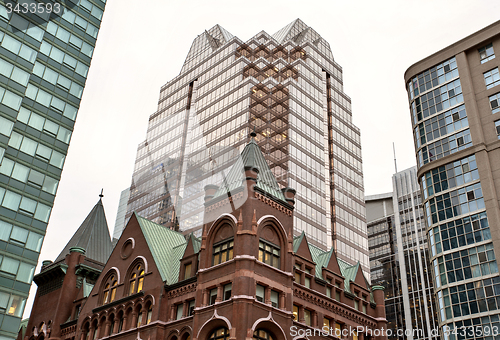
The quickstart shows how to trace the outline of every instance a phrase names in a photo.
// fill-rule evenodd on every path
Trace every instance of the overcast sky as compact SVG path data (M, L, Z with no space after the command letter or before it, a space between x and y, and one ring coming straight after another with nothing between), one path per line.
M344 91L351 97L354 123L361 129L365 191L367 195L392 191L391 177L394 172L392 143L395 141L398 171L415 165L409 110L403 75L406 69L414 63L494 22L500 18L500 2L496 0L402 0L384 1L362 0L296 1L298 0L240 2L236 1L108 0L64 169L49 223L39 262L47 259L54 260L98 200L101 188L105 188L103 201L111 234L114 227L120 192L130 185L137 145L145 139L148 117L156 111L160 87L178 75L194 38L217 23L244 42L262 30L272 34L299 17L330 43L335 60L343 67ZM36 288L33 283L24 316L28 318Z

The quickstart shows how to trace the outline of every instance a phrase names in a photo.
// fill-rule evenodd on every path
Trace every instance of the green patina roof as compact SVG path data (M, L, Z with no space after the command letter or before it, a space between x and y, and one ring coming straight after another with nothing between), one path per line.
M169 285L177 282L179 273L180 261L184 253L185 248L187 244L185 238L182 234L172 230L141 217L135 213L137 219L156 264L163 281Z
M266 193L286 203L285 197L280 188L276 179L255 140L252 138L242 151L241 155L234 164L224 180L223 184L219 188L214 195L214 198L227 195L232 192L243 187L243 181L245 177L245 167L253 167L259 170L257 177L256 187L262 190Z
M82 285L83 287L83 295L84 297L88 297L90 294L94 286L93 284L87 282L84 277L83 281L84 280Z
M312 259L316 264L315 276L318 278L323 279L322 274L322 268L327 267L333 253L333 247L329 251L325 251L315 246L308 243L308 247L312 257ZM359 261L356 265L352 265L337 258L337 262L341 271L341 274L344 278L344 291L351 293L350 288L350 282L354 282L359 268L360 266ZM295 254L297 252L302 242L306 237L304 231L299 235L294 237L293 242L293 250ZM370 286L365 277L366 288L367 286L368 290ZM371 302L373 302L373 295L374 294L370 293Z

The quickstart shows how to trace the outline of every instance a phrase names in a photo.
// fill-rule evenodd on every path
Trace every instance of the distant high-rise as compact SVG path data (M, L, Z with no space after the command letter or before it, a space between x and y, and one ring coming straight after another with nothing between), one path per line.
M409 340L438 339L437 328L437 314L432 285L432 273L429 261L429 249L427 241L420 189L417 182L416 167L393 174L393 193L370 196L366 197L367 216L372 284L385 286L386 304L386 314L389 328L395 329L414 330L407 333L405 338ZM388 339L399 339L396 332Z
M500 21L491 25L451 45L413 65L406 71L405 78L411 114L418 170L417 175L422 191L433 276L439 324L443 333L443 339L497 339L500 335L500 279L496 257L500 252L500 211L499 207L500 187L500 92L499 59L494 55L500 51Z
M59 1L37 2L33 0L14 1L4 0L0 6L0 340L12 339L16 337L42 244L63 167L98 33L105 5L105 0L67 0L63 6Z
M127 208L127 203L129 199L130 195L130 188L127 188L121 192L120 197L115 224L112 237L113 241L113 242L119 238L122 232L125 227L127 221L125 217Z
M350 99L343 91L341 67L335 62L328 43L310 27L297 19L272 36L263 31L244 43L218 25L198 36L194 41L179 75L161 88L157 112L151 115L146 139L138 148L127 211L127 218L134 211L160 224L186 232L199 232L204 220L204 185L216 183L225 186L225 176L230 166L235 162L253 130L257 133L256 139L281 187L291 186L298 191L294 215L294 226L297 234L304 231L312 243L322 248L335 247L338 257L351 263L360 262L364 270L369 273L360 136L359 129L353 124Z

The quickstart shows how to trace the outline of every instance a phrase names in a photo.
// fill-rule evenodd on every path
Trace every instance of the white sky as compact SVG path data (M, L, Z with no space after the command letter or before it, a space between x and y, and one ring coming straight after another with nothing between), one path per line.
M149 116L156 111L160 87L178 75L194 38L217 23L244 42L262 30L272 34L299 17L329 42L335 59L343 68L345 94L351 97L354 123L361 129L365 187L365 194L369 195L392 191L391 177L394 171L392 142L396 144L398 171L416 165L415 160L407 98L403 76L406 69L416 62L500 19L500 2L496 0L385 0L264 1L248 2L203 0L176 1L144 0L108 0L69 150L36 273L38 273L42 259L54 260L98 200L101 188L104 188L104 204L111 234L114 227L120 192L130 185L137 145L145 139ZM29 317L36 286L33 282L24 317Z

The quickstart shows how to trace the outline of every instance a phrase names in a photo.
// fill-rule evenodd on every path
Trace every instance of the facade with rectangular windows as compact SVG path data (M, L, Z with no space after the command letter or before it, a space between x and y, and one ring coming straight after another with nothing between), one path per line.
M2 0L0 4L0 340L16 338L41 247L63 167L92 56L105 5L106 0L68 0L64 6L57 2L48 1L45 6L33 0L19 1Z
M294 220L296 234L306 233L311 243L325 249L333 246L337 250L339 258L354 264L359 260L365 272L369 273L360 136L360 130L352 123L351 100L343 91L341 67L335 62L328 43L315 31L297 19L272 36L262 31L245 43L217 25L198 36L194 41L179 75L161 88L157 112L150 116L146 139L138 147L127 212L128 217L134 211L160 224L187 233L192 231L199 236L204 219L203 196L204 187L209 184L223 184L229 167L237 160L249 133L255 129L256 139L281 187L291 186L297 189L298 194Z
M500 331L500 300L496 296L500 289L500 278L496 258L500 250L500 211L499 207L500 187L500 153L498 103L500 88L500 77L498 71L500 60L494 55L500 51L500 22L496 22L411 66L405 73L405 78L411 114L417 162L417 176L422 192L422 202L424 209L438 319L444 339L489 339L497 336ZM447 332L462 328L461 332Z
M407 339L413 340L422 339L438 339L437 328L437 312L433 292L432 276L426 232L426 226L423 211L420 189L418 185L416 167L398 172L393 175L393 192L386 194L366 196L370 256L372 275L372 283L386 287L385 293L386 299L386 312L388 323L388 327L394 330L399 329L418 330L407 335ZM394 331L392 339L398 339Z

